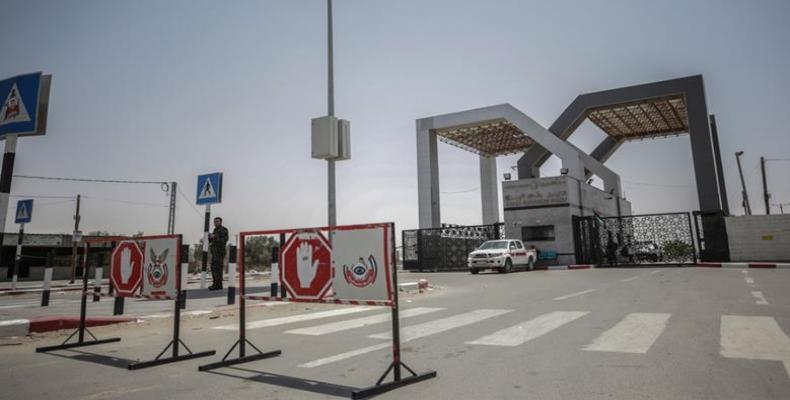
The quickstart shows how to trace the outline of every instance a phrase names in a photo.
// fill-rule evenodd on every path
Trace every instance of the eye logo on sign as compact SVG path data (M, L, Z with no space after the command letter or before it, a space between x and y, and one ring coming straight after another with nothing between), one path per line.
M169 252L169 249L165 249L160 255L156 255L152 247L149 251L150 256L150 260L146 270L147 280L149 284L158 289L166 285L167 283L168 275L167 256Z
M375 259L372 255L369 255L367 263L361 256L358 261L351 266L345 265L343 267L344 277L347 282L356 287L367 287L375 282L377 274L377 264Z

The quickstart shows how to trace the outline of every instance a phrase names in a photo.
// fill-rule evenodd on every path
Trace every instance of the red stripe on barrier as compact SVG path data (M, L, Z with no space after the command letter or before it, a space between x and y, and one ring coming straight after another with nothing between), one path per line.
M579 265L570 265L569 264L568 269L589 269L593 268L593 265L587 264L583 264Z
M243 298L248 300L269 301L296 302L294 303L311 303L332 304L355 305L386 306L392 306L392 300L386 300L379 301L373 300L353 300L331 299L297 299L269 296L247 295L243 296Z

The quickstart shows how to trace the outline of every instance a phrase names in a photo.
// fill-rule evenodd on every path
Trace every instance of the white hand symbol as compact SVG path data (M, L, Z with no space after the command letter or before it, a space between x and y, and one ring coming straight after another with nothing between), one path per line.
M297 270L300 286L302 289L309 288L316 275L319 264L319 260L313 261L313 246L312 246L306 242L302 242L297 249Z
M121 253L121 271L122 283L127 283L131 275L133 270L131 262L131 251L128 247L124 247Z

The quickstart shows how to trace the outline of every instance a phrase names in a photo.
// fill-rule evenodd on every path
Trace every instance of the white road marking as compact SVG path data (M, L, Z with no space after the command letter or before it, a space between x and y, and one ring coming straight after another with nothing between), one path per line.
M480 309L477 310L444 318L406 327L401 330L401 340L404 342L432 335L494 317L511 312L513 310L491 309ZM380 339L391 339L391 331L379 333L368 336L369 338Z
M646 353L665 329L667 321L671 315L666 313L632 313L627 316L620 322L610 329L604 332L590 344L584 347L582 350L595 351L634 353L642 354Z
M723 357L759 360L782 361L790 378L790 338L786 335L773 317L755 316L742 316L722 315L720 329L721 337L721 348L720 353Z
M620 280L620 282L628 282L639 278L639 276L634 276L632 277L631 277Z
M655 274L661 271L662 270L654 270L650 273L653 274Z
M38 301L34 301L22 303L17 303L0 306L0 309L27 308L25 307L36 307L40 306L41 302L39 299ZM76 303L81 301L79 300L63 300L59 301L50 301L50 306L59 304Z
M281 325L318 319L345 315L357 313L371 310L374 307L363 306L355 307L338 309L297 315L260 320L247 323L246 330L277 326ZM238 324L232 324L214 327L214 329L238 331Z
M315 336L328 334L367 326L391 321L391 312L381 314L343 321L334 322L310 327L289 330L284 333L292 334L311 335ZM422 315L442 310L445 308L413 308L401 311L399 315L401 319Z
M553 299L553 300L558 301L563 300L574 297L580 296L595 291L595 289L590 289L578 292L577 292L567 295L558 297Z
M503 346L517 346L548 333L562 326L588 314L588 312L551 312L540 316L512 327L504 329L487 336L466 343L476 345Z
M745 276L745 280L748 284L752 284L752 285L756 282L753 279L753 278L747 276L746 278Z
M755 304L762 305L768 305L768 303L766 299L761 291L751 291L752 295L756 300Z
M364 354L388 348L393 345L390 343L382 343L370 346L324 358L298 365L299 367L306 368L313 368L332 363Z
M402 343L439 333L511 312L511 310L481 309L421 324L410 326L402 329L401 338ZM298 365L303 368L313 368L372 352L391 347L391 343L387 342L362 348L320 359ZM369 338L386 339L391 338L391 332L377 334L368 336Z

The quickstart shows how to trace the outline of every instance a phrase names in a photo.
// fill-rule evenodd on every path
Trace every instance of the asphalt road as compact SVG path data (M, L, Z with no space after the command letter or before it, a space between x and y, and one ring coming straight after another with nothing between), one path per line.
M384 399L790 399L790 303L790 271L689 268L626 268L471 275L459 273L401 274L402 279L427 278L436 288L423 294L408 293L402 296L403 361L418 371L437 370L438 377L382 395ZM122 336L122 342L38 355L33 348L63 340L63 333L0 341L0 380L3 399L137 399L328 399L346 397L352 388L372 385L390 362L388 309L347 306L284 304L248 309L248 338L263 350L282 349L282 356L209 372L197 372L198 365L219 359L235 340L236 315L232 309L185 317L182 329L184 341L194 350L217 349L216 356L136 371L126 371L125 360L152 359L168 341L172 328L169 318L93 329L98 337Z

